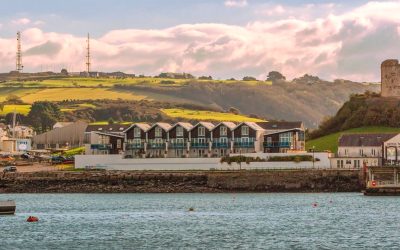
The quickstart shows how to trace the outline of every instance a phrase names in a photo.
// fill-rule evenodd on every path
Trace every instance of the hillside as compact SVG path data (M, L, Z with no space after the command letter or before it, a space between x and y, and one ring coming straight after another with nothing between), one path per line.
M381 97L377 94L366 93L361 95L352 95L348 101L344 103L335 115L330 118L323 121L317 130L311 132L309 136L311 139L316 138L337 132L343 131L348 129L369 126L377 126L392 127L396 128L400 127L400 99L391 97Z
M0 102L11 94L19 96L26 103L32 103L38 100L60 101L67 100L98 100L102 99L139 101L144 100L172 103L197 105L209 110L225 111L232 107L236 108L243 114L261 117L271 120L303 120L308 127L315 127L324 117L334 114L348 98L350 94L379 90L379 85L354 83L346 81L326 82L309 76L300 78L293 82L280 82L272 84L266 81L207 80L189 79L135 78L118 79L61 77L46 79L16 79L5 81L0 85Z
M386 133L399 132L400 134L400 128L382 127L376 126L374 127L363 127L350 129L323 136L312 140L308 140L306 143L306 149L309 150L313 148L313 146L316 151L328 151L336 153L337 152L338 144L338 139L342 134L351 133Z

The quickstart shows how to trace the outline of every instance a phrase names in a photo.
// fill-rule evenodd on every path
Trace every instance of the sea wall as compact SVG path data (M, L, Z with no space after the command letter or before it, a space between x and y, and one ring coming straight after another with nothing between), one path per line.
M106 192L110 193L127 192L153 193L184 192L306 192L347 192L360 191L362 187L362 179L359 171L348 170L271 170L269 171L203 171L179 172L105 171L61 172L4 173L0 175L0 193L97 193Z

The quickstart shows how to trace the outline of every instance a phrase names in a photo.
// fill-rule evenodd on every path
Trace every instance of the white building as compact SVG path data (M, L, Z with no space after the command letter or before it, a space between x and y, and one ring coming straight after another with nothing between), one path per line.
M338 151L334 156L330 158L332 168L362 168L364 164L367 166L382 166L384 157L383 150L383 146L385 142L390 142L392 138L397 137L398 134L390 133L381 133L377 134L344 134L339 138L338 143Z

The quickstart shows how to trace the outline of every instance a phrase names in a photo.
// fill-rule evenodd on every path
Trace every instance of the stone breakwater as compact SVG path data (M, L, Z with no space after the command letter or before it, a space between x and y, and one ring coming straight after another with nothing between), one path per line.
M126 192L141 193L162 193L221 192L354 192L362 190L362 178L360 171L344 170L275 170L273 171L231 171L221 172L217 171L191 172L163 172L119 171L58 172L7 173L0 174L0 193L118 193Z

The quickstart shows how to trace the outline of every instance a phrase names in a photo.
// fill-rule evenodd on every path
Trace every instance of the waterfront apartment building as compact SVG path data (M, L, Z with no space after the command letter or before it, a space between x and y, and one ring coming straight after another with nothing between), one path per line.
M86 133L87 137L86 154L123 154L125 158L177 158L200 157L220 157L232 154L239 154L269 152L277 152L304 151L305 147L304 136L304 127L302 122L270 122L244 122L240 123L226 122L213 123L211 122L199 122L194 124L185 122L178 122L174 124L170 124L162 122L152 124L142 123L137 123L129 125L120 125L116 124L108 125L89 125Z
M344 134L339 137L338 142L338 149L336 154L330 158L332 168L349 168L358 169L363 167L364 165L369 166L381 166L387 164L396 164L400 159L400 157L397 157L398 153L397 145L400 145L400 135L393 133L373 133L369 134Z

